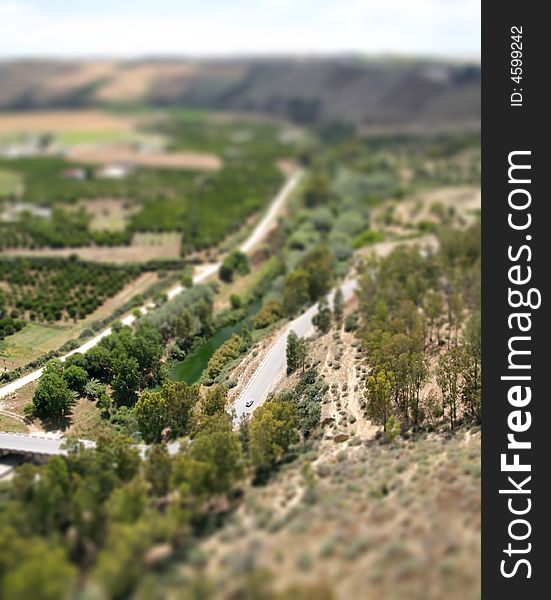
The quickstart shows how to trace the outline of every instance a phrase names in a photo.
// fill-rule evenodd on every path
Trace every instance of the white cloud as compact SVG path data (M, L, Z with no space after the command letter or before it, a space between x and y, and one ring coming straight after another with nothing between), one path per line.
M163 54L212 55L293 52L332 52L339 51L394 52L422 54L458 54L479 56L479 0L343 0L336 2L325 0L298 3L291 0L264 0L247 11L242 5L239 12L226 4L227 10L198 12L197 3L190 18L184 9L176 14L159 10L155 17L140 15L139 10L123 15L100 11L91 17L48 14L37 5L15 0L0 0L0 19L9 26L4 28L0 40L0 56L50 55L75 56L138 56L148 54Z
M29 4L25 2L9 1L4 2L0 1L0 19L23 15L30 12L32 10Z

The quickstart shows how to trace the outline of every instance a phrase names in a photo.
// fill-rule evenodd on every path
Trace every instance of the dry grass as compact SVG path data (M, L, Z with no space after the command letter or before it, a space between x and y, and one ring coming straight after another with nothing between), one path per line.
M281 471L266 487L248 489L244 505L230 522L203 547L208 558L208 572L225 586L234 585L246 569L265 568L277 574L277 587L283 587L292 582L329 581L337 599L361 598L367 600L383 598L431 600L449 599L468 600L478 598L480 585L480 435L462 431L450 438L434 434L415 441L399 441L392 445L319 443L315 449Z
M110 102L127 102L131 99L140 100L148 93L159 78L177 78L180 82L195 73L197 66L191 63L184 63L180 64L139 64L120 69L113 78L101 87L95 96L100 100Z
M67 436L72 436L83 439L95 440L103 434L108 433L111 429L107 421L102 418L99 411L96 407L94 402L81 398L75 404L72 411L68 428L63 432Z
M28 432L28 427L18 419L13 418L0 412L0 432L26 433Z
M227 598L226 591L244 581L245 573L267 570L275 575L275 586L281 590L292 583L326 582L333 590L337 600L390 598L398 600L470 600L480 597L480 433L476 429L424 434L416 439L400 439L385 444L375 440L379 428L365 418L362 404L367 370L363 353L350 333L332 331L310 343L309 359L329 386L322 404L323 431L310 450L302 453L296 461L283 466L266 486L247 488L242 508L201 549L207 561L207 574L225 590L213 597ZM294 375L278 383L277 390L292 387L297 381ZM260 347L250 363L261 359L264 349ZM245 364L242 373L251 369ZM353 300L346 310L354 308Z
M55 111L44 111L0 113L0 134L17 133L60 133L66 131L104 131L127 132L133 131L139 122L138 118L126 115L117 115L95 110L57 110Z

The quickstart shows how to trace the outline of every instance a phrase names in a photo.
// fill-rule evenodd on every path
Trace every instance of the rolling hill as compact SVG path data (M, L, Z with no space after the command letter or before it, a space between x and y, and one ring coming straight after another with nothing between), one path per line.
M44 108L63 108L146 103L156 106L181 106L261 113L293 120L299 123L332 120L345 121L374 130L395 129L479 129L480 111L480 66L475 64L447 63L438 61L391 58L365 58L357 56L318 58L284 58L211 60L151 59L136 61L26 61L0 62L0 110L20 110Z

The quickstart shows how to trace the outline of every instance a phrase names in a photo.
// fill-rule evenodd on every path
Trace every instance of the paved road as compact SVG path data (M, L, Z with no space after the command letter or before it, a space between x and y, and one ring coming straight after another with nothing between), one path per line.
M288 334L293 330L300 338L308 335L313 329L312 319L318 311L317 303L292 321L279 336L272 345L262 362L252 376L244 389L234 403L236 414L235 423L239 422L243 415L249 413L265 401L268 394L280 378L284 375L286 368L286 347ZM348 280L342 284L341 288L345 300L351 298L357 286L357 280ZM328 301L332 302L334 291L328 295ZM244 406L250 400L255 401L251 407Z
M289 196L295 189L302 178L303 172L299 170L290 177L272 201L269 209L248 237L239 247L242 252L246 253L253 249L266 235L275 224L276 218ZM40 368L0 388L0 400L28 384L39 379L44 369ZM62 362L74 353L84 353L99 343L100 340L112 333L111 326L74 350L61 357ZM193 279L195 284L201 283L216 273L220 266L219 262L205 266ZM183 285L176 285L167 292L167 297L169 301L184 291ZM132 313L121 320L124 325L130 325L136 320ZM144 314L154 309L154 305L150 303L141 307L140 311Z
M316 304L289 323L285 329L274 342L262 362L252 376L244 390L234 403L237 415L235 421L236 425L243 415L249 413L264 402L269 392L286 371L286 349L287 337L292 330L300 337L308 335L313 329L312 318L317 312L318 308ZM24 434L0 433L0 450L21 454L52 455L66 454L65 439ZM357 280L347 280L341 287L345 301L349 299L353 294L357 286ZM180 445L176 442L168 445L169 453L174 454L178 451ZM87 447L95 447L95 442L87 440L80 440ZM142 457L147 449L147 445L138 445ZM248 408L244 405L249 399L254 399L253 407ZM332 302L333 292L328 295L328 300Z

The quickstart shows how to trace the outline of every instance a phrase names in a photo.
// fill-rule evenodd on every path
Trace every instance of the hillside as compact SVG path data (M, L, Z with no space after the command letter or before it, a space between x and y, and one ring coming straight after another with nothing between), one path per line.
M147 103L156 106L186 106L261 113L286 118L303 123L322 120L343 120L376 130L399 127L409 129L479 129L480 109L480 69L478 65L402 59L368 59L345 56L328 58L235 59L194 61L161 59L125 62L111 61L96 62L22 61L0 63L0 109L7 110Z

